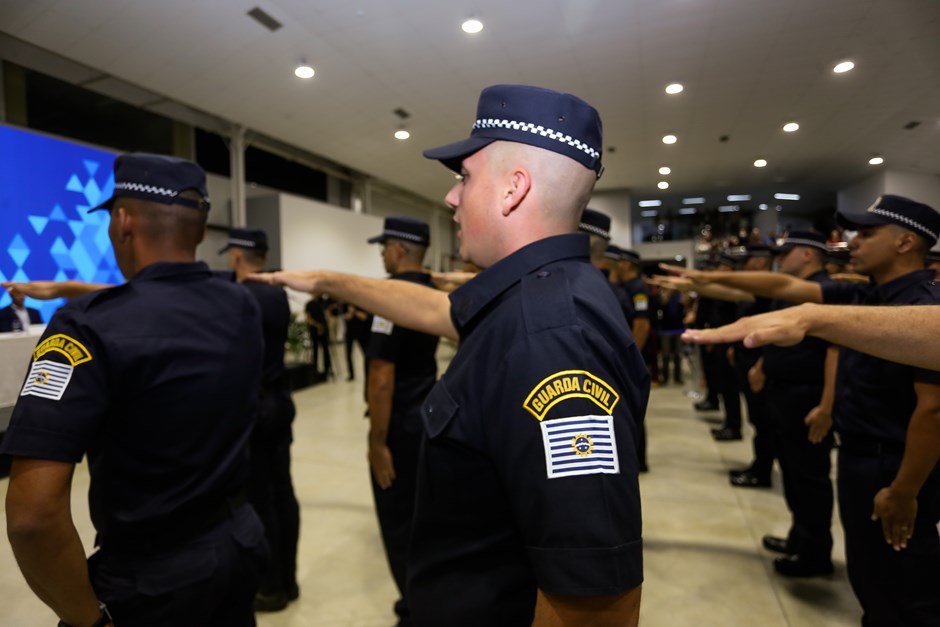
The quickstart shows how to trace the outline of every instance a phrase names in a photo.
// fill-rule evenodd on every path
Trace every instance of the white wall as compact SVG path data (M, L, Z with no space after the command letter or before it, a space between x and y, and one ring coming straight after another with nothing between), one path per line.
M641 257L642 261L655 260L670 260L676 264L675 257L680 256L684 257L683 263L691 267L694 261L694 240L675 240L671 241L640 243L632 247Z
M841 211L863 211L870 206L878 197L886 192L886 173L881 171L849 187L839 191L837 195L837 209Z
M926 204L940 211L940 176L896 171L886 171L885 176L885 193L901 195Z

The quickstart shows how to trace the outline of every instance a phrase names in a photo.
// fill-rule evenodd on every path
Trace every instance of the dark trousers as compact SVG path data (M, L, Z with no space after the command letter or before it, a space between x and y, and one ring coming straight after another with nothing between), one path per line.
M890 485L900 465L901 451L858 455L851 452L845 437L838 461L838 489L840 513L845 534L846 555L849 580L864 612L862 625L866 627L923 627L940 625L940 539L936 528L940 517L940 473L937 468L918 496L918 508L913 534L906 549L897 552L885 542L880 521L870 521L874 497L879 490Z
M717 392L724 406L725 418L723 427L736 431L740 431L742 422L741 417L741 411L740 390L736 373L727 356L728 345L722 344L714 347L713 381Z
M333 375L333 371L331 361L331 354L329 342L329 334L326 330L320 335L315 327L308 327L310 337L312 353L312 364L318 372L329 376ZM323 370L321 371L319 365L319 354L322 352L323 358Z
M792 552L810 560L829 561L832 545L831 524L834 495L830 477L833 437L831 432L819 445L808 441L808 428L804 421L807 414L818 405L822 394L822 385L791 383L769 379L766 388L766 407L782 472L785 500L793 518L787 542Z
M699 347L704 380L706 385L707 391L706 401L713 405L718 406L718 386L716 356L720 346L712 346L704 345Z
M150 555L139 555L115 552L105 546L89 558L89 569L92 585L99 599L107 604L116 625L131 627L203 627L207 625L223 625L235 627L250 627L255 625L253 603L267 552L261 524L252 506L245 504L234 511L231 517L207 532L174 549Z
M392 429L389 434L387 443L392 455L396 479L388 489L382 490L372 477L372 487L376 511L388 563L400 595L395 604L394 609L399 619L399 625L403 627L411 624L408 603L405 593L407 574L406 564L411 536L414 512L418 459L422 435L409 433L402 430Z
M764 391L757 393L753 392L748 381L748 372L756 363L759 357L759 351L736 350L735 357L735 370L739 386L744 396L748 420L754 428L753 446L754 456L750 469L759 477L769 479L775 457L774 446L774 439L768 421Z
M347 376L350 380L354 378L353 349L355 343L358 343L364 357L366 353L366 343L368 339L368 332L364 335L353 332L352 333L347 325L345 337L345 347L347 366Z
M292 441L291 424L295 411L289 392L280 391L267 394L261 399L259 416L251 441L251 468L249 497L263 524L266 539L270 549L270 559L261 581L260 592L266 594L283 593L289 597L296 596L297 591L296 572L296 557L300 526L299 507L294 491L290 471L290 448Z
M681 355L681 342L679 338L679 331L661 331L659 335L660 345L661 364L660 368L661 380L664 384L669 382L670 365L672 364L674 381L678 384L682 384Z

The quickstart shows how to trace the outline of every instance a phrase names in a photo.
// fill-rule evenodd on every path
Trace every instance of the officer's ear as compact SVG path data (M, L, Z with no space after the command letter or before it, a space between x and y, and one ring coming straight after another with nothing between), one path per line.
M116 227L115 231L117 235L118 241L125 241L131 237L133 230L134 214L122 205L119 205L112 215L112 221L116 221Z
M511 171L508 180L508 184L504 192L502 200L502 215L507 216L519 206L527 195L531 188L531 176L528 170L522 166L518 166Z
M916 246L915 238L916 236L912 231L904 230L897 239L897 250L899 254L904 254L912 250Z

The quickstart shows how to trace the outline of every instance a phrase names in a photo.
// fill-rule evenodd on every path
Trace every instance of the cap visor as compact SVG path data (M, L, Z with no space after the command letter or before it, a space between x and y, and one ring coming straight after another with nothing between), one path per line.
M218 254L222 254L228 251L232 246L231 244L226 244L223 248L219 249Z
M470 138L435 148L427 149L422 153L425 158L440 161L447 167L452 170L459 173L463 159L495 141L497 139L484 137L470 137Z
M367 243L371 244L383 242L386 239L384 234L381 234L367 239Z
M87 210L86 214L87 213L91 213L100 210L106 210L110 211L112 206L115 199L116 198L112 197L100 204Z

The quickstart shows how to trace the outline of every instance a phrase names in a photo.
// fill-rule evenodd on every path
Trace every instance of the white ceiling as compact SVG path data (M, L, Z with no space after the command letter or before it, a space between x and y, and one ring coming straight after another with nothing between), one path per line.
M473 120L478 92L487 85L504 82L535 84L575 93L597 107L605 123L606 171L597 189L629 188L640 194L656 192L659 165L672 167L670 193L744 192L753 188L837 190L873 172L867 158L878 152L887 160L883 168L940 175L940 0L227 0L0 0L0 31L149 90L284 141L438 201L453 181L445 169L423 160L420 150L466 137ZM246 15L256 5L285 25L272 33ZM398 106L410 112L408 141L394 140ZM470 14L481 18L486 28L479 35L465 35L458 26ZM293 69L303 57L316 68L317 76L308 82L293 77ZM833 65L852 58L857 69L840 76L831 72ZM675 80L686 87L677 97L664 94L664 87ZM795 119L802 127L796 134L783 133L782 124ZM666 132L677 133L680 142L670 147L660 142ZM771 165L759 170L750 165L761 156ZM915 130L903 130L904 123L921 121Z

